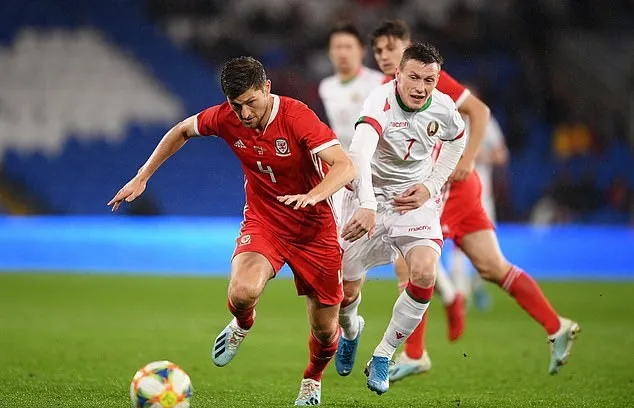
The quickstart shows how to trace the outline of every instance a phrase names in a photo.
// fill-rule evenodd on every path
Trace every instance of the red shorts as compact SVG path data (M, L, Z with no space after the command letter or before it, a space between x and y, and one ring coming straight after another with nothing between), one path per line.
M342 251L338 241L336 227L333 227L332 233L324 232L321 237L306 243L292 242L281 238L258 222L249 220L244 223L239 236L236 240L236 247L233 256L246 252L256 252L266 257L277 274L286 262L293 272L298 295L305 295L314 298L324 305L332 305L339 304L343 299L343 290L341 270Z
M441 225L443 233L443 237L451 239L455 242L457 246L461 246L463 237L471 233L483 230L495 230L494 226L484 210L481 199L482 189L482 184L476 172L472 171L470 176L464 181L452 183L449 187L449 195L442 212L441 217Z

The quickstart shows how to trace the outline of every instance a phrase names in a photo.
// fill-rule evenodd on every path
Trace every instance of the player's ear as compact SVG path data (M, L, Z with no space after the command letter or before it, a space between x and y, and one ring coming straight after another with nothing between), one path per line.
M271 82L268 78L265 82L263 90L264 90L264 95L268 97L270 93L271 89Z

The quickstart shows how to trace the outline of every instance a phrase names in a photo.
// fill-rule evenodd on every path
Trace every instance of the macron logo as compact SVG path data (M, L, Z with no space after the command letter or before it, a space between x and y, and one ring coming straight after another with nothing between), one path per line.
M238 148L245 149L246 149L246 145L240 140L238 140L238 141L234 143L234 146Z
M411 227L408 230L408 232L427 231L431 231L431 227L427 225L419 225L421 226Z
M402 333L397 331L395 333L397 341L398 340L399 340L406 336Z
M393 127L400 128L408 127L409 125L410 124L406 121L394 121L396 122L391 122L391 126Z

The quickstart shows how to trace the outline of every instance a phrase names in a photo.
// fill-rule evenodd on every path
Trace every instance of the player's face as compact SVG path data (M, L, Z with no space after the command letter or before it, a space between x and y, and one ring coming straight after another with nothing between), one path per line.
M251 88L236 98L232 100L228 98L227 99L232 109L236 114L244 126L252 129L259 128L263 129L268 121L271 111L270 90L270 82L268 79L262 89Z
M330 60L334 68L336 73L347 73L356 72L361 66L365 50L356 37L347 33L336 33L331 36L329 46L329 54Z
M378 66L385 75L395 75L396 69L400 62L405 49L409 46L409 42L403 40L398 38L385 36L381 36L376 39L373 48L374 56Z
M401 67L398 67L396 76L399 95L407 107L414 110L418 110L426 103L438 81L440 71L440 67L438 63L426 64L418 60L410 59Z

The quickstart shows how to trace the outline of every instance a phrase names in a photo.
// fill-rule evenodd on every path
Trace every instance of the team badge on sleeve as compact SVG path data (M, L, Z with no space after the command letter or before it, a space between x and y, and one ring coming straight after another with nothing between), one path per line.
M289 156L290 152L287 140L283 138L277 138L275 141L276 156Z
M439 125L437 121L433 120L432 121L428 123L426 130L429 137L433 137L437 132L439 128Z
M249 234L247 234L240 237L240 246L250 244L251 242L251 235Z

